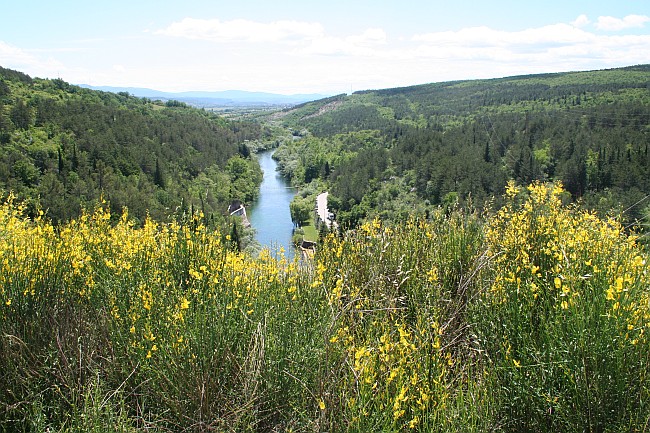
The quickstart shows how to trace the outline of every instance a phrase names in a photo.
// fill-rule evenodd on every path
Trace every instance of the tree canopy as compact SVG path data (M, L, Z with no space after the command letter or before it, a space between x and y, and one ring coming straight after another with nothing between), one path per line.
M609 211L617 207L625 211L630 222L642 217L644 206L633 205L650 193L650 157L648 153L648 135L650 131L650 64L610 70L534 75L487 80L458 81L362 92L312 102L283 112L286 127L310 133L284 142L276 154L284 174L296 184L304 184L316 179L328 181L338 218L343 224L354 225L363 219L378 215L388 219L401 219L409 212L425 214L434 208L447 205L453 195L459 205L481 205L501 196L509 178L524 186L536 180L561 180L573 198L599 210Z
M256 197L262 174L244 142L259 138L262 130L258 123L227 120L208 111L196 109L175 101L159 102L122 93L116 94L80 88L59 79L51 80L32 78L20 72L0 67L0 190L13 191L21 200L26 200L32 213L42 210L55 222L65 221L79 214L82 208L90 208L101 198L108 201L115 215L119 215L123 207L128 207L130 214L141 220L150 215L159 220L194 209L218 216L225 210L231 199L250 201Z

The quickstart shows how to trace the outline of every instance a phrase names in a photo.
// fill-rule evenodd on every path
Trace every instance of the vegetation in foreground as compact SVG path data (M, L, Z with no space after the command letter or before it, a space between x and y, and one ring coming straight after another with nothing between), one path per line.
M534 184L522 189L510 183L504 200L505 206L487 218L459 211L431 213L430 218L389 226L375 220L339 238L330 234L309 265L261 256L256 259L233 250L227 238L204 228L200 215L184 224L147 222L138 229L126 212L114 225L105 206L57 228L41 218L26 219L24 206L9 199L0 210L0 431L350 431L528 431L629 432L646 430L650 419L648 259L645 249L616 222L561 203L564 192L559 185Z

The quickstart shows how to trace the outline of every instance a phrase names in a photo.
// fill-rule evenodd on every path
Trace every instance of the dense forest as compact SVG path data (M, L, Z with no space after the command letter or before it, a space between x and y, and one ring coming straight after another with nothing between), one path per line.
M210 112L190 107L181 102L171 100L164 103L131 96L127 93L111 93L86 89L69 84L60 79L37 79L16 71L0 68L0 190L5 194L11 192L28 204L28 211L33 215L42 211L55 222L62 222L79 215L82 209L90 209L101 200L107 201L115 215L120 215L124 207L128 208L130 215L141 221L148 215L159 221L195 210L219 220L233 198L248 203L256 197L261 179L261 172L257 163L251 159L247 141L259 139L263 133L258 123L226 120Z
M331 205L342 225L352 226L369 217L379 216L386 220L404 220L409 213L428 214L434 207L472 204L479 207L501 195L508 180L513 179L520 185L549 180L562 181L571 198L601 212L623 212L624 221L633 223L648 214L650 187L650 65L643 65L609 70L522 76L497 79L447 82L392 89L363 91L304 104L284 112L281 117L283 123L294 130L294 139L284 141L277 153L283 173L297 185L316 183L312 190L330 188Z

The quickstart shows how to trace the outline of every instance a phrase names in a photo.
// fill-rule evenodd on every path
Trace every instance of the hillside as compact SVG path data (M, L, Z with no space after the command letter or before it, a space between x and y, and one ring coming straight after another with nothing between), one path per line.
M647 430L650 414L650 256L638 236L614 218L604 218L569 203L570 198L597 198L603 208L638 193L647 197L648 92L647 67L615 71L440 84L338 96L282 113L291 134L281 139L281 127L229 121L176 101L158 104L131 96L85 90L58 80L37 80L17 72L0 68L0 178L4 190L0 205L0 432L351 432L638 432ZM266 250L255 256L233 248L227 233L198 211L186 219L167 220L172 205L177 218L190 204L208 211L229 198L244 198L256 191L257 170L245 140L271 142L277 138L282 171L307 194L327 188L340 219L356 229L324 234L311 260L291 262ZM499 190L492 212L476 213L468 206ZM526 178L563 180L570 191L551 181L519 186ZM572 82L551 99L555 79ZM148 211L156 218L142 221Z
M30 213L34 214L41 210L56 222L66 221L80 214L82 208L91 209L101 198L108 201L115 215L119 215L126 206L131 215L142 221L148 214L162 222L175 213L189 212L193 206L218 219L233 198L248 202L257 195L261 174L257 163L251 160L245 141L259 139L262 133L260 126L254 123L229 121L208 112L192 108L181 102L172 100L163 103L134 97L126 93L113 93L91 90L71 85L59 79L51 80L32 78L20 72L0 68L0 190L4 195L11 191L28 203Z
M304 139L286 141L278 153L286 175L296 183L325 182L331 190L334 208L341 222L354 225L363 219L378 215L385 219L401 219L413 212L424 214L441 205L464 204L470 200L479 206L502 193L509 178L524 186L532 181L561 180L572 197L604 212L614 209L626 210L628 222L642 217L650 189L650 158L648 151L650 128L650 65L642 65L609 70L520 76L497 79L447 82L392 89L362 91L307 103L283 112L279 119Z

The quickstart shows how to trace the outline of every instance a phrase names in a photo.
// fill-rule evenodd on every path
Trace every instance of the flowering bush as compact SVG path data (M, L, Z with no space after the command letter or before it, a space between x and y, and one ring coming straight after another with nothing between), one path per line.
M298 263L274 259L266 252L255 258L233 251L223 244L221 235L202 226L200 214L183 225L176 223L164 225L149 221L137 229L126 213L113 225L110 214L101 206L58 229L42 219L31 221L22 216L23 208L11 199L0 207L0 354L0 429L41 431L70 423L85 431L86 411L123 422L122 412L134 426L168 428L196 425L203 429L258 425L271 414L280 425L285 407L316 400L303 384L312 384L321 344L319 320L318 298L310 294L306 303L309 275L298 270ZM95 392L107 391L98 402L88 398ZM102 410L116 406L113 412Z
M604 431L643 425L647 415L647 330L650 325L648 308L649 282L647 255L637 243L635 235L627 235L615 220L600 220L593 213L561 204L562 185L532 184L524 192L511 183L507 190L508 203L488 222L485 232L487 251L492 260L493 282L477 306L477 319L483 343L492 362L500 384L502 418L510 420L514 430L529 429Z
M55 228L41 217L31 220L23 216L24 208L9 197L0 210L0 431L358 431L642 431L650 418L648 373L649 281L647 252L615 220L603 220L575 206L562 204L562 186L534 184L525 189L509 184L504 207L485 219L459 211L434 213L427 221L412 220L390 227L375 219L342 236L328 235L312 260L287 262L264 251L256 258L232 250L228 238L203 226L200 214L181 223L161 224L149 220L137 228L126 213L114 221L103 205L66 225Z

